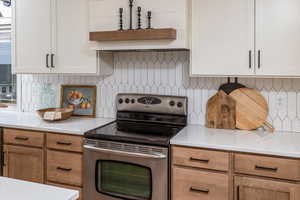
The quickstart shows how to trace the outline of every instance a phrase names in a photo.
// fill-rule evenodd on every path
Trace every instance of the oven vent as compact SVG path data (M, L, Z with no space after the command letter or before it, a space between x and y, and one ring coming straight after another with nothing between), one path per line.
M152 148L152 152L161 153L163 153L162 149L160 149Z
M94 141L96 140L87 140L89 139L85 140L85 144L90 145L96 148L98 147L99 148L110 150L120 151L125 152L138 153L151 155L158 154L167 154L168 151L167 148L157 148L149 146L140 145L132 144L121 143L117 142L113 142L102 140Z
M121 143L117 143L111 142L110 144L110 148L113 150L123 150L123 145Z
M97 143L95 145L97 144L98 147L107 149L109 147L107 142L105 141L97 141Z

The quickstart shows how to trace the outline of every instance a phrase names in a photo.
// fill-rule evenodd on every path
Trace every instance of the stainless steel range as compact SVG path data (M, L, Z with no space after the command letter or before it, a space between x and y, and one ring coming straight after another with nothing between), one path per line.
M119 94L117 97L117 121L89 132L85 134L84 157L84 199L103 200L169 200L169 168L170 164L169 157L169 149L170 139L182 129L187 124L187 98L185 97L137 94Z

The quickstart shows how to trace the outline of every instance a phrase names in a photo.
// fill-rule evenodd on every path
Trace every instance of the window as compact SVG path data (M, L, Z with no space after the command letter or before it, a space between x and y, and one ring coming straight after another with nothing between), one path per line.
M0 103L10 103L15 104L16 102L16 75L12 75L11 62L11 12L12 14L10 0L0 0Z

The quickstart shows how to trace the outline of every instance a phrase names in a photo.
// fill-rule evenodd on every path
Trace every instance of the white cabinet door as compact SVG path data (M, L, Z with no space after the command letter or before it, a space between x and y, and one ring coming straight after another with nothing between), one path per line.
M97 74L97 60L96 51L92 50L89 45L88 20L88 0L54 0L55 15L54 19L53 28L53 35L54 73L70 73L74 74L78 73L83 74Z
M257 53L256 51L257 59L257 75L266 76L300 76L300 4L300 0L257 0ZM259 64L258 52L260 50L260 62Z
M51 53L51 0L13 0L14 16L13 39L13 71L16 73L49 73L50 69L46 65L46 55Z
M255 5L254 0L192 0L191 12L192 18L191 41L191 76L245 76L254 75L254 24Z

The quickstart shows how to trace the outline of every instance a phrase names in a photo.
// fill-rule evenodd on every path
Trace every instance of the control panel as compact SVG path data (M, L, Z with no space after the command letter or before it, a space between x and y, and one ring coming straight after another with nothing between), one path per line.
M154 95L150 94L118 94L117 97L117 110L120 111L145 112L150 113L173 114L182 115L187 115L187 97L175 96Z

